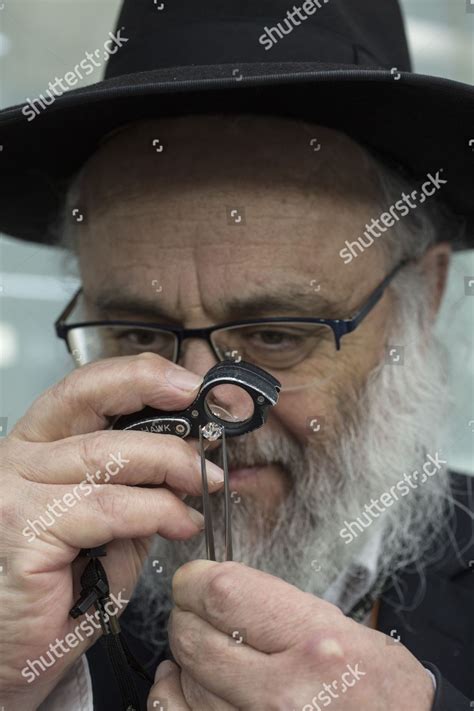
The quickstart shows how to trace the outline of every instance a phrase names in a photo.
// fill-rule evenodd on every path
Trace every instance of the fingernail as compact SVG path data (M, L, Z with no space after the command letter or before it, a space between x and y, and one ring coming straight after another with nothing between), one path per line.
M174 670L174 664L169 660L164 660L158 667L155 674L155 682L156 682L171 674Z
M199 527L202 531L204 528L204 518L202 514L193 508L188 506L187 507L188 514L193 523Z
M197 388L202 382L203 378L200 376L179 366L175 366L169 369L165 372L165 376L168 382L174 387L184 390L191 391Z

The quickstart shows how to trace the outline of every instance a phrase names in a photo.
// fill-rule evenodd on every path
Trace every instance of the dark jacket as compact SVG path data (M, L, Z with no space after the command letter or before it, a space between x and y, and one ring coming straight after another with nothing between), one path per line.
M474 705L474 478L452 473L451 477L452 493L455 504L452 515L441 538L438 561L432 564L421 573L416 567L409 567L398 574L396 582L382 595L378 619L377 628L395 641L396 637L436 676L437 692L432 711L473 711ZM120 711L122 704L110 663L99 641L87 653L93 684L95 711ZM128 632L124 632L128 646L153 677L159 660L147 660L147 653L144 646ZM145 709L149 685L137 677L137 686Z

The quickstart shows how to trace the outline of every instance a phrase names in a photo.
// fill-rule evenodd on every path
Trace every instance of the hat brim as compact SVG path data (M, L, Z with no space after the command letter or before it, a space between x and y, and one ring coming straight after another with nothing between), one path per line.
M236 66L222 65L182 67L125 75L65 93L30 122L23 113L24 104L0 111L0 176L2 183L0 194L0 230L9 235L34 242L51 243L53 238L50 228L60 210L69 179L95 150L103 136L121 125L137 120L163 116L218 112L259 113L304 119L345 132L355 140L372 148L403 167L412 177L421 181L443 168L442 178L448 181L439 192L439 197L467 221L466 242L474 247L474 87L454 81L411 73L316 63L252 64L241 63Z

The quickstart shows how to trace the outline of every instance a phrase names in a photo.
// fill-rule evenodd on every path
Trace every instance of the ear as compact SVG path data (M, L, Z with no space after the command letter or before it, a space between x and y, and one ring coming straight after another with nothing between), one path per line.
M451 245L446 242L442 242L430 247L425 253L419 262L420 268L423 274L432 285L431 294L432 303L431 304L431 312L434 320L439 309L446 285L448 272L452 251Z

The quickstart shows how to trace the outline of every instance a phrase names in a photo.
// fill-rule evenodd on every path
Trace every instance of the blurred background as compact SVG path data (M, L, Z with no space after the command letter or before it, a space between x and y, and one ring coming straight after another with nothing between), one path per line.
M54 336L53 322L76 288L77 283L72 262L58 249L25 245L0 234L0 436L4 436L36 396L70 369L71 364L63 346ZM27 96L36 96L56 75L62 76L82 58L85 50L100 47L113 27L121 2L116 0L0 0L0 108L23 102ZM437 325L438 333L450 350L452 387L455 405L450 413L448 448L450 465L459 471L474 473L474 359L474 296L465 294L465 277L474 277L474 252L465 252L455 256L450 275L448 290ZM402 0L415 71L474 84L474 0ZM93 73L90 79L97 81L99 77ZM84 48L84 36L89 40Z

